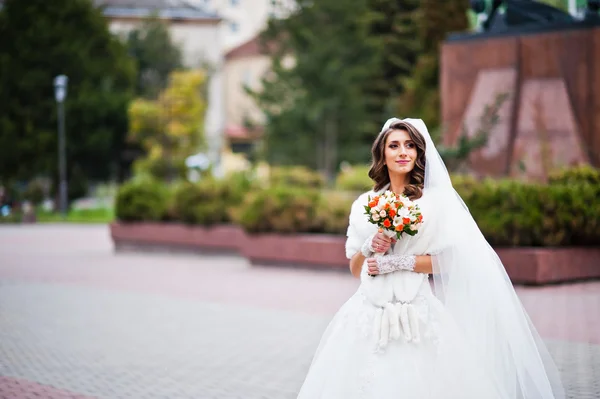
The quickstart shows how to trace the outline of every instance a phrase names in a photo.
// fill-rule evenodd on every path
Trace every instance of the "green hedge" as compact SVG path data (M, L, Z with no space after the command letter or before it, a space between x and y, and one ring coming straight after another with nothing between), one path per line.
M174 200L174 218L188 224L211 225L231 222L230 212L232 207L239 206L245 194L250 190L251 184L243 175L233 175L223 180L205 179L197 183L185 182L175 189Z
M587 183L599 185L600 183L600 170L589 165L583 165L575 167L567 168L555 171L549 175L549 180L550 184L566 184Z
M255 191L248 196L240 207L233 212L234 220L242 226L247 232L258 233L274 232L283 233L315 232L319 230L316 214L320 199L319 191L312 189L306 189L284 186L276 186Z
M335 185L338 190L342 190L360 193L373 189L374 183L368 175L368 172L370 168L367 164L363 166L352 166L344 169L337 175Z
M286 186L308 188L318 189L324 187L325 183L325 179L321 174L306 167L300 166L294 166L292 167L272 167L269 174L269 181L270 185L275 187Z
M144 180L142 181L131 181L123 184L118 191L115 204L115 214L118 219L125 222L144 221L159 221L168 218L168 209L171 192L165 184L151 180Z
M123 221L154 220L174 220L192 224L237 223L250 233L327 233L345 235L351 205L356 196L356 192L339 190L329 191L322 189L277 185L264 188L254 187L245 175L237 175L221 181L205 180L198 184L182 183L170 191L165 185L154 182L137 182L124 184L119 191L116 203L116 217ZM568 172L561 178L552 180L551 184L535 184L509 180L488 180L480 181L464 176L452 176L453 184L466 203L484 235L493 246L583 246L600 245L600 185L587 174Z
M511 181L484 181L460 193L484 235L493 246L583 246L600 244L600 208L597 203L600 196L600 186L585 183L541 185Z

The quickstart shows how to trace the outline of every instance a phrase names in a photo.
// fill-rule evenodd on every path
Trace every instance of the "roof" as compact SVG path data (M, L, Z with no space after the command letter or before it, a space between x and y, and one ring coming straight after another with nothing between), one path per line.
M103 8L104 15L110 17L133 18L144 18L156 13L160 18L171 19L206 20L207 19L218 21L222 18L217 14L206 10L200 6L192 4L185 0L93 0L95 5Z
M225 136L229 139L236 141L237 140L252 140L261 137L264 129L262 126L258 126L252 129L250 129L242 125L230 123L226 125L224 130Z
M225 54L225 59L227 60L240 58L259 55L263 55L268 54L269 50L273 50L274 45L268 45L266 50L261 44L260 41L260 33L249 40L232 49Z

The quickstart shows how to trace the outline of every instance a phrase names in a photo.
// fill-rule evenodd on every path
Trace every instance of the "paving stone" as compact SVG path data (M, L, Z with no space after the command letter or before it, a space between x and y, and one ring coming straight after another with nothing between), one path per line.
M237 256L188 256L152 254L114 255L105 226L37 226L0 227L0 399L43 398L227 399L295 398L322 333L332 315L357 287L357 281L345 274L274 268L253 268ZM600 337L596 327L600 325L600 282L539 288L517 287L518 293L560 369L570 399L600 398Z

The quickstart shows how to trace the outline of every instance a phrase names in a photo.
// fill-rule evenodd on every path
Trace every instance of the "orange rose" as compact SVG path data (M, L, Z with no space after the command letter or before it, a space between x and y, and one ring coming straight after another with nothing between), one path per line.
M395 229L397 231L402 231L404 227L403 225L397 225Z
M368 206L371 208L373 208L377 205L377 201L373 200L374 201L369 202Z
M406 225L410 224L410 218L403 218L403 224Z
M396 214L396 210L392 209L388 211L388 213L391 218L394 218Z
M391 225L391 223L389 219L385 219L383 223L383 225L387 228L389 228Z

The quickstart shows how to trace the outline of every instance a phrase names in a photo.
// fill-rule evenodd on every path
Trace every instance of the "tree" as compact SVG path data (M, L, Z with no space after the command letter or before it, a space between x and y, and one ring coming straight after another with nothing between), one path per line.
M271 72L262 81L262 90L253 94L266 115L266 151L269 162L280 164L299 164L323 170L331 182L340 160L363 161L369 157L365 149L372 141L373 133L378 130L379 120L371 115L369 107L373 100L365 89L379 67L379 58L382 50L381 41L370 35L372 19L376 17L369 7L367 0L323 0L317 1L299 0L296 9L287 19L270 20L262 39L272 51Z
M369 0L369 7L374 15L369 34L381 41L381 63L374 78L367 82L366 91L372 93L369 97L374 99L373 108L373 115L377 116L377 120L384 121L396 114L398 97L404 92L406 79L411 76L420 50L420 44L418 36L417 16L418 0ZM406 115L402 111L399 115Z
M141 145L147 153L146 157L136 161L135 167L138 172L148 174L157 178L171 180L182 175L185 171L184 164L185 157L204 149L206 145L203 130L204 116L207 104L205 94L206 75L203 71L195 70L174 72L170 75L169 84L165 90L161 92L156 100L150 100L139 98L132 102L129 109L130 121L130 132L129 139Z
M417 115L435 129L440 126L439 70L441 45L449 33L464 31L469 28L467 13L469 9L469 0L448 0L441 2L437 0L421 0L417 13L417 19L419 27L420 53L411 77L405 80L405 92L401 95L399 103L399 112L404 115Z
M138 70L138 74L136 84L136 94L143 97L153 99L167 86L169 74L174 70L182 68L182 57L181 50L173 43L167 26L155 16L145 20L140 27L131 31L128 36L127 45L129 53L136 61Z
M0 128L0 179L5 181L26 180L41 174L50 175L55 181L57 176L57 115L53 91L53 78L61 73L69 76L68 95L65 103L66 117L67 162L69 174L80 169L86 178L105 179L126 174L127 165L122 158L127 128L127 105L131 97L136 68L127 55L125 47L109 32L105 18L88 0L32 0L28 1L6 0L0 14Z

